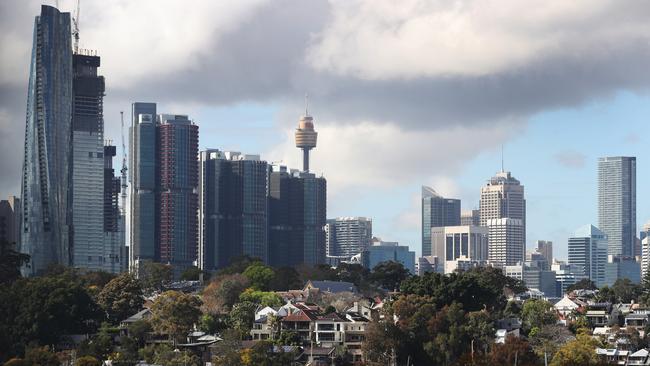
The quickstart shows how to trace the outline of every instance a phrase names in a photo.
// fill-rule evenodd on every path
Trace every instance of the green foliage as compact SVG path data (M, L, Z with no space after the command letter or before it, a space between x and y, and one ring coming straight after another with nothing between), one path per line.
M618 278L612 287L616 301L616 302L629 303L632 301L637 301L643 292L643 287L640 285L632 283L631 279L625 278Z
M594 350L599 346L597 341L590 336L585 334L579 334L576 339L568 342L558 350L552 359L551 366L567 366L582 365L586 366L593 365L601 365L600 361Z
M300 336L297 332L291 331L282 331L279 336L275 341L276 346L277 345L294 346L301 346L302 344L302 340Z
M437 310L455 301L461 303L466 311L476 311L486 309L490 311L502 311L507 302L503 291L508 290L515 292L521 292L524 288L520 282L504 275L500 269L489 267L476 268L463 272L457 272L447 275L431 272L421 276L414 276L402 282L401 288L402 294L414 294L431 297L432 303Z
M157 297L151 309L152 313L151 322L153 330L159 334L165 335L169 335L175 340L182 340L198 320L201 314L199 309L201 302L196 296L174 291L167 291Z
M409 271L400 262L392 261L388 261L386 262L381 262L375 266L369 276L369 279L378 286L389 291L399 290L400 284L410 276Z
M201 331L211 334L215 334L219 330L223 328L223 327L218 317L208 314L203 314L200 319L198 327Z
M113 351L114 342L112 333L107 323L103 323L98 333L89 340L82 342L77 353L81 356L89 356L101 360L106 359Z
M228 323L230 328L238 332L242 339L248 335L252 325L254 321L254 314L257 307L255 303L244 301L234 305L228 317Z
M301 289L304 282L300 279L300 275L295 268L291 267L282 267L275 269L275 275L271 284L271 289L274 291L285 291L295 289Z
M255 303L262 306L278 307L283 305L282 297L273 292L259 291L249 288L240 294L239 299L240 302L250 302Z
M20 270L21 266L29 262L30 256L14 250L12 244L3 239L4 240L0 240L0 284L6 284L14 282L21 277Z
M247 277L240 274L228 274L224 275L220 275L213 279L210 283L204 290L202 295L203 305L203 312L213 315L226 314L230 311L232 307L239 299L240 294L249 286L250 282Z
M303 282L300 287L301 288L303 287L307 280L318 281L325 280L329 280L334 281L338 280L337 271L330 266L325 264L318 264L314 266L304 265L299 266L297 269Z
M252 348L243 351L241 357L242 365L249 366L283 366L290 365L296 356L294 353L286 352L279 348L275 353L273 343L266 341L259 341L254 344Z
M241 359L240 355L241 345L241 338L239 332L228 328L222 335L222 341L215 344L213 353L212 364L215 366L236 366L241 365Z
M140 283L132 274L127 273L123 273L107 283L99 294L97 298L98 303L108 315L109 320L115 323L119 322L140 311L144 302L143 293Z
M103 315L98 306L90 296L78 278L74 277L74 272L64 272L50 277L39 277L27 279L20 279L11 284L0 286L0 330L0 361L14 355L23 354L25 345L35 342L39 344L56 344L62 334L80 334L92 332L94 327L102 320Z
M271 267L264 265L260 263L252 263L242 274L249 279L251 287L253 287L255 290L266 291L270 288L270 284L273 279L275 275L274 271Z
M36 347L26 349L24 362L28 365L37 366L59 366L60 362L57 356L54 352L50 351L48 347Z
M148 292L161 292L168 286L172 279L172 267L166 264L147 261L143 263L140 276L144 290Z
M201 274L203 274L203 281L208 281L210 277L210 276L209 272L205 272L194 266L190 267L183 271L180 278L181 280L190 281L199 281L200 279Z
M594 282L586 278L585 278L572 285L567 288L567 292L569 292L580 289L594 290L598 289Z
M148 334L153 331L151 324L148 320L142 319L132 323L128 327L128 332L129 336L133 338L137 343L139 347L143 347L147 339Z
M466 314L465 331L469 339L474 340L474 348L477 350L485 350L493 344L496 330L494 326L494 322L487 311L474 311Z
M103 363L96 358L91 356L83 356L76 359L75 366L101 366L102 364Z
M258 258L254 258L244 255L239 257L233 258L229 266L218 271L217 275L224 275L241 274L250 266L254 264L262 264L261 260Z
M549 301L534 299L530 299L524 303L521 316L522 316L522 320L527 329L540 328L546 325L555 324L557 320L557 317L552 305Z

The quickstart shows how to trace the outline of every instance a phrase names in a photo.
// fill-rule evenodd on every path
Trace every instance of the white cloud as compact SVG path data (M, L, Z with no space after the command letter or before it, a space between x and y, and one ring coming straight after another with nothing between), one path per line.
M486 0L447 1L409 0L402 1L380 0L334 0L332 4L333 21L319 34L318 41L308 52L308 59L314 68L352 77L377 80L423 77L481 76L513 70L548 57L573 57L588 60L593 53L605 52L613 44L640 39L649 40L650 25L647 21L648 5L635 1L600 0L552 1Z

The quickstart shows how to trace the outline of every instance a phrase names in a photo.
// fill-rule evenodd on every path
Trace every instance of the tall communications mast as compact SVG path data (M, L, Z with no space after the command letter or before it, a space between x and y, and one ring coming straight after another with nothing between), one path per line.
M125 143L124 130L124 126L123 111L120 111L121 119L121 131L122 149L123 161L122 159L121 178L121 213L124 218L125 216L126 208L127 190L128 186L127 181L127 155Z
M309 172L309 152L311 149L316 147L317 141L317 132L314 130L313 119L308 112L307 104L306 102L305 115L300 118L298 128L296 129L295 136L296 147L297 147L303 150L303 172Z

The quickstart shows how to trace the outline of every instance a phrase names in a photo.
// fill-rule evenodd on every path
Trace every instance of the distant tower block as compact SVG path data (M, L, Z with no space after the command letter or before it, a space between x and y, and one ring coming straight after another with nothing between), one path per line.
M303 172L309 172L309 152L312 148L316 147L317 139L317 132L314 130L313 119L306 110L305 115L300 118L299 125L296 130L295 135L296 147L297 147L303 150Z

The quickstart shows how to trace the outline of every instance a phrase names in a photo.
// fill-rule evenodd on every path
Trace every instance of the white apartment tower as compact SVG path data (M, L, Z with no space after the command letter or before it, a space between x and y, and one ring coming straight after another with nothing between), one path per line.
M524 237L525 229L522 219L504 218L490 219L484 223L488 228L489 241L488 250L488 257L490 262L498 266L507 266L514 265L525 260L525 244Z

